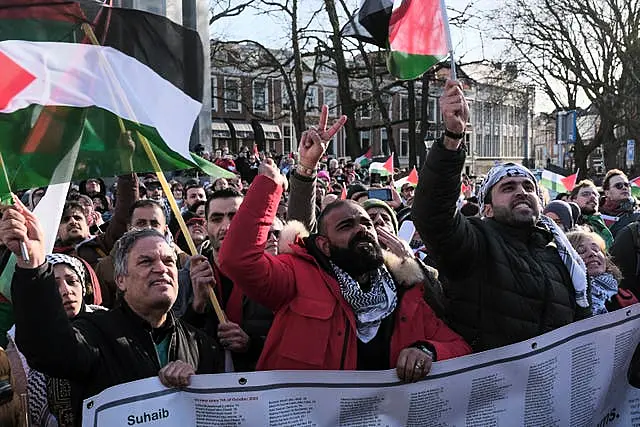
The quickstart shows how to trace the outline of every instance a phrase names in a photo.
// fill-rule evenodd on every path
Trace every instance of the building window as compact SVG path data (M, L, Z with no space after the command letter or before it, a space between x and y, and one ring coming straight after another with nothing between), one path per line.
M267 102L268 98L267 89L267 81L253 81L253 111L255 112L268 113Z
M386 106L387 110L387 118L388 120L392 120L393 114L393 98L391 94L387 93L383 93L382 95L381 93L382 103ZM382 117L382 111L381 113L381 119L385 119L385 117Z
M360 108L361 114L361 119L371 119L371 108L370 103L371 93L367 92L361 92L360 98L363 103Z
M284 111L289 111L290 109L289 96L284 82L280 82L281 94L281 110Z
M217 89L217 77L212 77L211 80L211 107L212 111L216 111L218 110Z
M409 133L408 129L400 129L400 151L399 155L400 157L404 157L408 156L409 148Z
M380 131L380 137L382 154L385 155L389 155L389 142L388 138L387 129L385 128L381 128Z
M406 96L401 96L400 99L401 108L400 115L400 120L407 120L409 116L409 104L408 97Z
M225 84L224 91L225 111L241 111L241 88L240 79L236 78L226 78L224 84Z
M437 121L437 102L436 98L429 97L428 99L427 108L427 113L428 121L431 123L436 123Z
M329 111L329 116L338 116L337 99L337 92L336 88L324 88L324 104L328 105Z
M360 131L360 145L362 149L367 148L371 146L371 132L372 131L369 130L365 131Z
M317 110L318 108L318 87L316 86L310 86L307 90L306 100L305 103L305 107L307 111Z
M292 150L292 135L291 128L288 124L284 124L282 128L283 133L284 153L290 153Z

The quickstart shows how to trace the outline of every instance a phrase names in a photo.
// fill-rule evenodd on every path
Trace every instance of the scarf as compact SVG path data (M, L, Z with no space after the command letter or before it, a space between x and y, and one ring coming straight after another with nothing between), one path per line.
M612 274L607 272L591 278L590 285L590 293L593 315L608 313L605 305L610 299L618 293L618 282Z
M578 306L585 308L589 307L589 302L587 296L587 277L585 264L576 251L569 242L565 234L553 220L541 214L539 221L543 224L552 232L558 252L570 275L573 285L575 293L575 300Z
M635 208L635 199L631 198L617 201L612 201L606 197L605 200L600 209L601 213L605 214L608 216L613 216L615 217L620 216L626 213L632 213Z
M606 245L607 251L610 249L613 244L614 240L613 236L610 231L607 227L604 220L600 214L594 214L592 215L582 215L583 221L587 225L604 240Z
M376 335L382 320L394 312L397 302L396 288L392 277L384 265L371 274L371 289L367 292L363 292L359 284L347 273L332 262L330 263L340 287L343 298L351 306L355 313L358 339L364 343L371 341Z

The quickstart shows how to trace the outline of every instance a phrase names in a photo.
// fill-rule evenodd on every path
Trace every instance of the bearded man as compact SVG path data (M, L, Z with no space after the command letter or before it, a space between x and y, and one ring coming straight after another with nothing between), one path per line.
M221 247L218 258L220 269L251 298L273 311L275 318L257 365L257 370L376 370L396 368L399 378L405 381L417 381L429 372L432 362L467 354L471 350L461 337L449 329L435 314L423 298L423 284L413 282L400 262L393 266L386 266L374 223L363 207L351 200L342 200L329 204L318 219L318 233L310 235L301 231L282 233L279 255L265 253L270 227L274 220L286 180L271 159L266 159L231 223ZM324 124L310 138L329 140L332 135L326 133L326 112L323 108Z
M412 209L413 221L422 239L436 260L438 271L447 278L446 292L450 299L448 318L453 329L464 337L477 352L529 339L590 315L585 266L560 229L551 219L542 214L536 179L526 167L511 163L496 166L490 170L482 186L479 197L483 218L465 218L456 208L461 186L461 175L466 153L464 140L469 111L461 84L455 81L448 81L440 101L446 131L441 140L430 150L420 176Z

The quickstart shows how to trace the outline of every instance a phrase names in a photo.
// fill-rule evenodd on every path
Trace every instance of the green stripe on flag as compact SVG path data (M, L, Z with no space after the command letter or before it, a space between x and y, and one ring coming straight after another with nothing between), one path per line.
M38 149L31 153L24 153L23 148L31 129L24 124L32 123L42 110L42 106L32 106L9 114L0 114L0 134L3 140L2 151L7 168L11 187L13 191L63 182L53 177L53 172L65 155L75 143L78 134L83 130L80 149L72 179L76 181L98 176L112 176L132 172L120 161L123 147L119 146L120 131L117 115L98 107L88 108L58 107L53 114L43 110L53 119L44 137L40 139ZM125 128L131 131L136 145L133 160L134 172L153 172L153 167L135 135L137 130L148 139L163 171L170 171L191 168L197 166L170 149L154 128L129 121L123 120ZM55 133L61 127L60 134ZM83 120L85 112L87 117Z
M200 170L213 178L235 178L235 174L220 167L199 156L195 153L191 153L194 160Z
M440 56L411 54L396 51L391 51L388 56L387 65L390 73L402 80L412 80L422 75L427 70L448 56L444 55Z

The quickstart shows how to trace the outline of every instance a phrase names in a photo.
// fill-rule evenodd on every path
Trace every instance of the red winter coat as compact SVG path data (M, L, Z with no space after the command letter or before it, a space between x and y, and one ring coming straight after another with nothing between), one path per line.
M340 369L355 370L357 366L357 341L355 317L352 309L343 297L336 279L322 268L301 243L300 239L289 247L291 252L274 256L264 253L268 232L276 213L282 190L272 179L259 175L253 182L226 235L218 258L220 269L252 299L274 311L275 318L257 366L257 370L336 370ZM390 350L390 366L395 367L400 351L419 341L428 342L436 349L438 361L470 353L471 349L464 340L439 320L423 298L422 284L417 284L405 291L394 314L395 318ZM388 267L398 283L405 282L397 276L407 273L400 272L399 265Z

